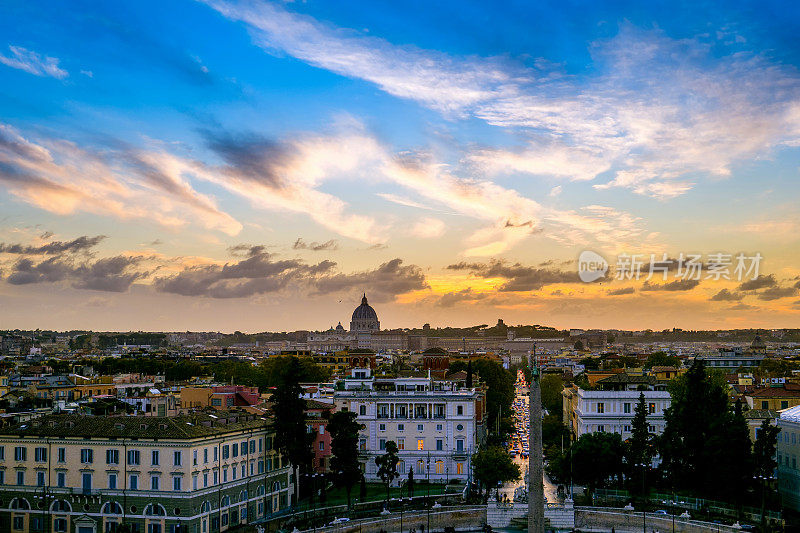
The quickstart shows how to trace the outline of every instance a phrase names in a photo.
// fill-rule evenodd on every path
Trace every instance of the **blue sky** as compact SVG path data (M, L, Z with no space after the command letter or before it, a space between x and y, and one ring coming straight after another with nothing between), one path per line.
M0 252L0 297L19 306L1 318L10 326L127 329L317 329L347 318L346 305L363 291L373 292L389 327L416 325L421 314L434 324L481 323L502 315L508 322L628 328L770 326L794 325L798 316L798 175L800 144L799 7L789 3L485 2L209 2L86 2L4 3L0 28L0 243L28 245L27 252ZM622 288L574 283L575 259L585 249L597 250L612 263L620 253L760 253L765 257L760 288L749 290L733 280L659 290L632 282ZM34 247L100 234L100 241L53 256ZM59 302L82 302L74 311L40 324L42 312ZM290 311L317 308L298 324ZM243 311L220 315L208 311L226 306Z

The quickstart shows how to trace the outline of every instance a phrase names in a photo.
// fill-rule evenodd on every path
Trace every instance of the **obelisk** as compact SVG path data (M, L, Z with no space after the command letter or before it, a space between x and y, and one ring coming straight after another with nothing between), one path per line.
M535 351L536 347L534 343L533 350L533 358L528 357L528 366L531 371L529 402L529 445L528 516L528 533L544 533L543 461L542 432L542 420L541 395L538 364L536 360Z

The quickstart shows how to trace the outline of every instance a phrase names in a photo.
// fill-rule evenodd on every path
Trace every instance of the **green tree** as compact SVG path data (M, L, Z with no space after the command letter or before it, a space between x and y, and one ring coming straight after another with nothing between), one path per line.
M662 460L662 470L673 488L692 492L696 495L734 501L738 500L737 491L743 492L739 480L750 479L752 475L752 463L749 457L749 440L745 439L748 429L739 409L736 413L730 409L727 392L727 385L722 375L707 373L703 360L695 360L687 372L670 382L671 406L665 412L666 426L659 445Z
M540 382L542 405L551 415L556 415L560 418L562 413L563 399L562 394L563 388L563 381L560 374L546 374L541 377Z
M378 468L377 474L384 484L386 489L386 503L387 509L389 504L390 487L393 480L399 477L397 469L397 465L399 461L397 444L393 441L387 441L385 447L385 453L375 458L375 462Z
M761 501L762 531L765 501L765 492L768 485L768 481L772 476L778 464L775 459L778 436L780 432L780 428L770 423L769 419L765 419L757 432L756 438L753 448L753 453L754 473L757 478L760 485Z
M365 502L367 495L367 488L366 484L365 477L362 473L360 481L359 494L359 498L361 502Z
M499 446L490 446L481 449L473 455L471 460L474 476L482 485L486 491L486 497L488 497L490 489L495 488L498 484L517 480L521 478L520 468L511 458L504 448Z
M635 490L641 490L646 493L646 487L641 486L637 480L637 472L641 474L642 469L649 468L653 456L653 452L647 419L648 411L643 392L640 392L640 396L636 405L632 422L632 435L627 444L625 457L631 482L631 488Z
M619 434L614 433L596 432L582 435L570 448L573 476L576 481L586 484L589 492L593 492L596 488L605 485L616 477L617 483L622 477L624 450L624 445Z
M649 355L643 366L648 369L652 368L655 366L669 366L676 367L680 366L680 360L678 357L669 355L661 350Z
M409 468L409 473L408 478L406 484L407 489L407 493L409 498L413 497L414 491L414 482L413 469Z
M299 494L298 474L306 472L313 459L313 452L311 446L314 439L314 433L307 430L305 413L306 401L301 397L302 389L299 384L299 380L301 369L299 360L292 357L290 363L285 370L281 382L273 396L275 400L272 407L275 433L275 445L278 451L286 457L292 465L295 484L295 502Z
M581 340L577 340L574 344L573 346L575 350L580 351L582 351L584 348L583 342Z
M359 430L363 427L356 420L356 413L349 411L339 411L331 415L327 428L331 435L331 450L330 467L334 483L338 486L345 487L348 509L351 505L351 491L354 485L363 477L358 459L358 442Z

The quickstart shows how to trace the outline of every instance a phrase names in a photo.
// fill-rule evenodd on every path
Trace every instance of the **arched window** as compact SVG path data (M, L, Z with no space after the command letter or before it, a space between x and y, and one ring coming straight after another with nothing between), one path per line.
M272 490L273 492L277 492L280 491L281 487L280 482L277 481L273 483Z
M443 474L444 472L444 462L442 461L436 461L435 466L436 475L437 474Z
M259 485L257 489L256 495L259 496L263 496L265 493L265 489L263 485Z
M245 502L249 499L247 490L242 490L239 495L239 502Z
M200 512L201 514L208 513L211 511L211 505L209 501L204 501L200 507Z
M51 506L51 512L71 512L71 507L69 503L65 500L55 500Z
M105 514L115 515L122 514L122 508L117 502L111 501L103 505L102 513Z
M223 497L221 501L221 507L226 507L230 505L230 499L227 495Z
M166 512L163 506L157 503L151 503L146 506L144 511L144 515L149 516L166 516Z
M23 498L14 498L10 504L10 509L21 510L29 510L30 506L29 502Z

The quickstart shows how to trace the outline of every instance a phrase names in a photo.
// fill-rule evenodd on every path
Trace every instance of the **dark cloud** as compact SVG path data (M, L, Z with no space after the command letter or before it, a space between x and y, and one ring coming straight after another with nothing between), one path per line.
M264 138L256 135L233 135L226 132L206 130L202 132L209 148L217 154L226 164L221 170L226 173L242 180L255 182L274 189L283 189L291 186L280 175L279 168L286 165L292 159L292 151L290 147Z
M728 310L737 311L741 311L755 309L758 307L750 305L740 302L728 308Z
M700 281L689 279L684 280L677 280L663 284L651 284L646 280L641 288L642 291L688 291L693 289L699 285Z
M466 301L473 301L485 299L488 295L481 293L475 293L471 287L458 291L453 291L443 294L439 299L436 305L447 308L453 307L457 304Z
M740 301L744 296L743 294L732 292L727 289L722 289L710 298L710 301Z
M37 283L51 283L63 281L68 281L75 288L111 292L123 292L129 289L134 282L148 276L149 272L137 269L143 258L119 255L94 261L87 261L76 264L73 259L62 256L53 257L37 262L27 257L19 259L12 267L6 279L9 284L22 285Z
M240 244L227 248L230 254L235 257L251 257L257 255L261 255L266 253L266 246L262 245L252 245Z
M608 291L608 294L612 296L621 295L626 295L636 293L635 288L631 287L625 287L627 288L622 288Z
M767 276L761 275L755 279L746 281L738 286L737 290L742 291L758 290L763 288L772 287L776 287L778 284L773 274Z
M297 250L299 249L315 251L336 250L339 248L338 241L332 239L321 243L317 242L305 242L302 238L298 238L293 245L292 248Z
M205 296L215 298L239 298L260 294L276 292L286 287L290 282L299 284L307 283L332 270L336 264L331 261L323 261L317 264L308 264L297 259L283 260L275 260L259 246L240 246L234 248L247 251L248 256L239 261L222 265L207 265L188 268L174 275L155 278L153 285L157 291L188 296Z
M550 268L544 268L525 266L519 263L511 264L507 262L498 260L492 260L487 263L475 263L461 262L447 266L448 270L465 271L482 278L502 278L507 280L498 290L505 292L517 292L538 290L547 285L557 283L576 283L580 281L577 272L566 271Z
M402 259L396 258L382 264L374 270L370 270L348 274L337 274L318 278L314 284L315 292L321 294L351 291L365 291L370 295L370 299L380 302L392 300L395 296L416 290L420 290L429 287L422 269L415 265L403 265Z
M796 296L798 293L798 288L794 287L779 287L770 287L758 293L758 299L765 301L770 301L792 296Z
M34 245L12 244L0 243L0 253L4 253L24 255L57 255L67 253L74 253L87 251L97 246L107 236L101 235L92 237L86 236L82 236L70 241L55 241L41 245Z

